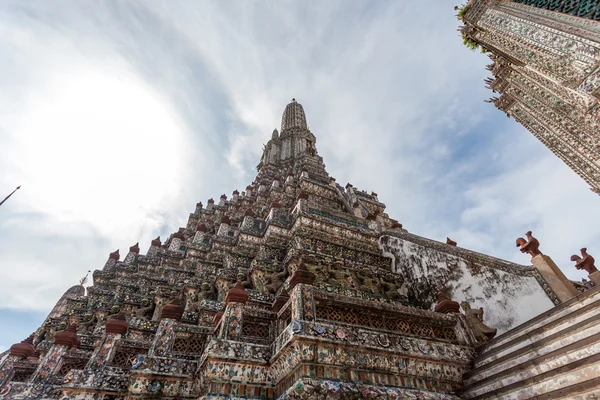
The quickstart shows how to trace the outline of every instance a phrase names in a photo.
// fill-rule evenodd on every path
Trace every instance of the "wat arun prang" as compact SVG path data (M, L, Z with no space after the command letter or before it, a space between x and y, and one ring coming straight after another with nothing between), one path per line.
M480 48L489 55L491 62L487 67L493 76L486 80L487 87L500 95L492 97L489 101L525 127L551 151L590 185L591 190L600 193L600 1L594 0L467 0L457 15L464 24L460 29L465 46L473 49Z
M0 399L332 399L441 399L474 398L481 390L477 376L464 383L483 344L489 347L541 313L559 314L581 296L547 255L541 254L537 240L530 234L516 242L522 252L531 255L533 266L519 265L458 247L456 242L441 243L411 234L387 214L376 193L363 191L350 184L342 186L328 174L316 147L316 138L308 128L303 107L294 100L284 110L280 133L276 129L265 147L255 180L242 192L197 204L187 223L164 242L155 238L144 256L136 243L121 262L119 251L111 253L103 268L93 272L93 286L76 285L66 292L37 331L0 357ZM594 275L593 258L586 254L576 264Z

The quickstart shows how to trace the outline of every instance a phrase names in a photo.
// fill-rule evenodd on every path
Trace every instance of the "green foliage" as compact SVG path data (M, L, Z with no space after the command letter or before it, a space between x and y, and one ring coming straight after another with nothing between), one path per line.
M467 48L474 51L478 49L480 46L477 42L471 39L465 35L462 35L463 43ZM484 50L482 46L482 53L485 53L485 48Z
M465 3L467 4L464 4L459 7L455 7L456 10L458 10L458 12L456 15L457 19L462 20L465 14L468 10L470 8L470 4L469 3Z

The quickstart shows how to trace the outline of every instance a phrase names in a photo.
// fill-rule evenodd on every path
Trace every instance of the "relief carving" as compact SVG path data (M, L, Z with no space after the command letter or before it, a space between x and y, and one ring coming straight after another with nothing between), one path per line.
M473 333L475 337L478 342L483 342L491 340L497 333L497 329L491 328L484 324L483 319L483 308L479 308L478 310L472 310L468 302L464 301L460 304L465 313L467 324Z

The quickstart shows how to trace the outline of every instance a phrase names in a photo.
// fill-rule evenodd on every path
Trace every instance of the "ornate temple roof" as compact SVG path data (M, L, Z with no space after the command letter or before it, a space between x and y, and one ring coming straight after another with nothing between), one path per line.
M296 102L295 97L286 107L283 113L281 127L281 131L294 128L307 129L307 125L305 113L303 108L301 104Z

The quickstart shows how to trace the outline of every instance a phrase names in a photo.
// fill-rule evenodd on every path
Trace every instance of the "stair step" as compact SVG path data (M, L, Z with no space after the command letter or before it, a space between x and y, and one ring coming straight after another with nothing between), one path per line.
M515 398L524 399L528 399L535 396L536 392L543 391L548 393L554 391L562 390L575 385L586 382L592 379L580 379L577 382L577 377L572 379L576 381L572 384L564 387L555 388L551 387L561 385L561 381L570 378L569 372L575 372L579 371L579 378L582 378L589 374L595 379L598 375L597 371L600 370L600 354L595 354L590 356L551 370L541 374L521 380L498 389L472 396L467 392L463 393L464 398L471 400L480 400L494 398L507 400Z
M504 357L508 354L513 353L521 348L525 348L538 341L544 340L543 336L554 330L558 330L546 337L559 335L564 331L568 330L569 332L573 329L575 325L579 325L583 322L589 320L591 317L596 316L600 307L600 300L589 304L569 314L556 319L529 332L513 339L491 350L482 353L475 362L475 367L474 371L482 367L491 362L497 363L498 360ZM532 342L526 345L527 341Z
M600 333L597 334L558 349L530 360L502 370L494 374L473 382L462 389L463 392L476 392L482 389L486 386L490 386L491 390L514 383L520 374L523 378L532 378L544 372L549 368L556 368L570 364L576 360L596 354L600 354Z
M585 400L600 399L600 376L592 379L573 385L543 394L530 398L530 400L562 400L560 399L569 400ZM594 395L597 397L592 397Z

